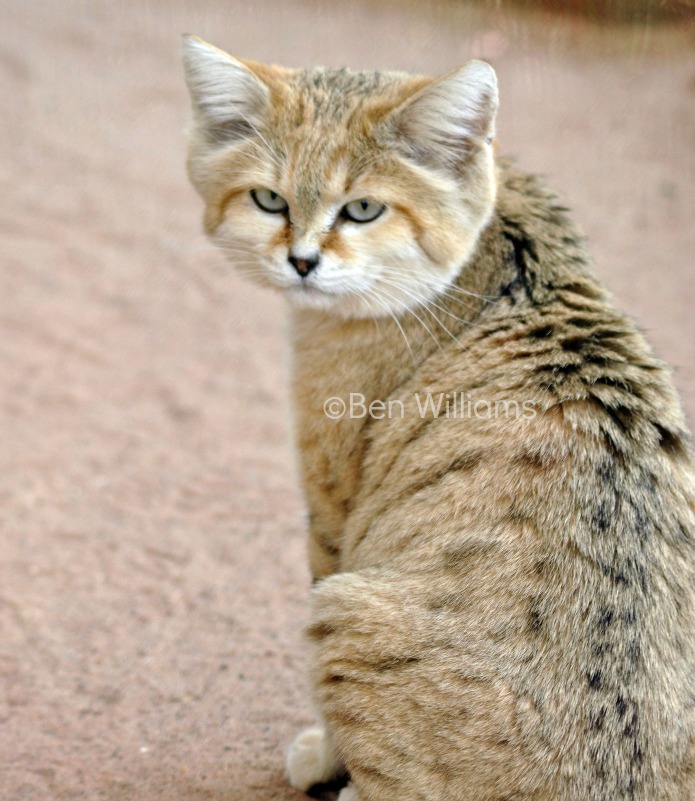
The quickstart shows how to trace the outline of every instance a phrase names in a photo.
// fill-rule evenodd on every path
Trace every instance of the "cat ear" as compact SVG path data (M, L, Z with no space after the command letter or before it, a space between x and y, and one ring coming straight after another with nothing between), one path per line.
M395 112L398 131L413 157L420 161L446 166L455 166L469 154L492 142L498 101L497 80L493 68L484 61L474 60L452 73L428 85L411 98Z
M191 35L184 35L183 40L183 59L186 81L191 97L196 120L209 136L216 141L232 142L249 136L258 126L269 105L270 100L268 87L246 66L224 52Z

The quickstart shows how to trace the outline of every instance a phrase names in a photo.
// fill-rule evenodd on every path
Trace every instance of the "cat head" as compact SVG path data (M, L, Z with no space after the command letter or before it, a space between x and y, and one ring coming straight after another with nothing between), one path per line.
M497 99L496 75L488 64L476 60L437 80L397 73L321 69L297 70L238 60L190 35L184 39L185 74L193 105L188 164L191 181L206 203L205 229L236 266L259 283L281 289L294 305L324 309L348 317L396 315L436 296L460 273L491 214L495 197L495 174L492 147Z

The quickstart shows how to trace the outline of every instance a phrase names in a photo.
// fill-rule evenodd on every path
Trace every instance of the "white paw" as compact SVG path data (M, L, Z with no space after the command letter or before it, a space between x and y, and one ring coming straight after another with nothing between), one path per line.
M349 785L342 789L338 797L338 801L360 801L359 796L356 789L353 785Z
M287 757L287 771L291 786L305 792L311 787L316 784L330 781L338 775L340 767L324 729L316 727L305 730L299 734L291 744ZM347 801L351 801L352 797L346 796ZM356 797L353 801L358 801Z

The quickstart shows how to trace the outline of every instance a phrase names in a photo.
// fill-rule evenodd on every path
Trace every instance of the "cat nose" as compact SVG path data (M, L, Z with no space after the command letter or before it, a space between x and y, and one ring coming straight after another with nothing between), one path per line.
M301 277L306 277L312 270L318 266L320 259L321 258L317 255L306 258L299 258L290 254L287 259Z

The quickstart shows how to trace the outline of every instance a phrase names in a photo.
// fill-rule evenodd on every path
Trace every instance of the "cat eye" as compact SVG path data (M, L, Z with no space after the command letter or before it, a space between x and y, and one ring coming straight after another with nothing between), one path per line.
M386 206L364 198L358 200L352 201L346 204L341 211L341 214L349 220L360 223L365 223L373 221L383 213Z
M288 210L288 204L286 200L278 194L270 189L263 188L261 189L253 189L250 193L252 198L257 206L262 210L269 213L280 213Z

